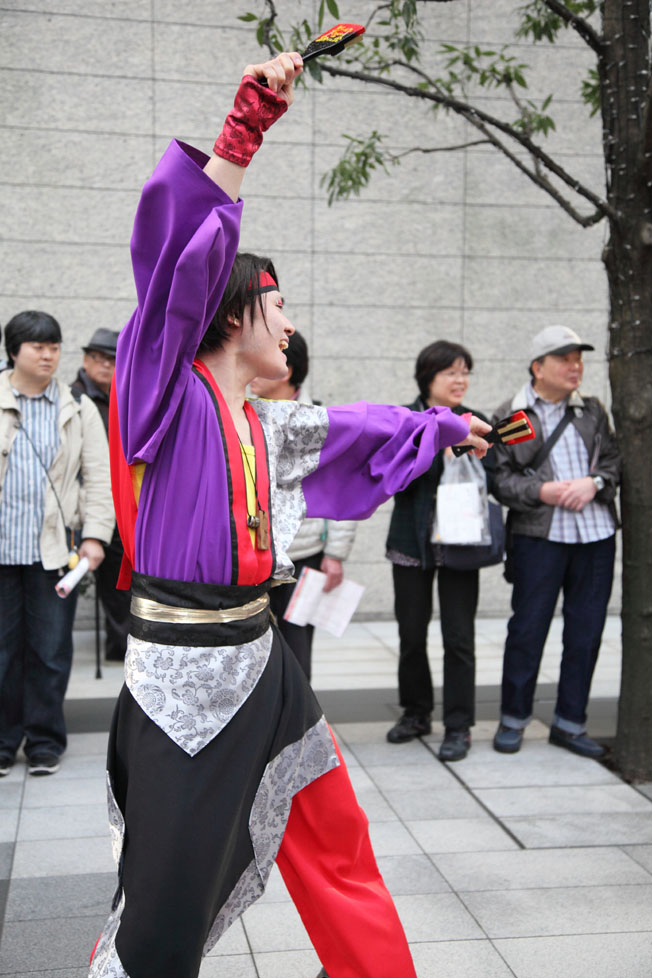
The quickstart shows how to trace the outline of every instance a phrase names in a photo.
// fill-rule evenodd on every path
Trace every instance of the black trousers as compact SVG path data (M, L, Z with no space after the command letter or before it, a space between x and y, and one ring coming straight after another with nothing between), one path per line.
M131 592L116 589L123 553L122 543L116 530L109 546L105 548L105 557L95 572L97 592L104 611L106 636L106 644L105 655L108 660L124 660L125 656L130 625L130 612Z
M393 575L395 598L395 613L399 628L400 654L398 675L400 704L407 713L429 716L434 706L434 693L427 653L427 634L432 612L434 578L437 573L440 620L444 651L443 698L443 718L446 729L458 730L473 726L475 718L475 662L474 623L479 591L479 574L478 570L460 571L444 567L428 569L401 566L393 564Z
M310 625L300 626L287 621L283 617L293 593L296 584L286 584L273 587L270 591L270 607L276 617L279 630L292 650L308 680L311 680L311 657L314 626ZM304 566L319 570L324 554L320 551L319 553L294 561L295 575L297 580Z

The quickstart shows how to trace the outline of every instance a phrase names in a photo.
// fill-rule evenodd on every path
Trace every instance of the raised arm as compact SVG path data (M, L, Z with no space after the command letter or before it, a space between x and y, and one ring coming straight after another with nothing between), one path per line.
M127 463L152 460L176 412L190 375L192 362L207 326L214 315L225 288L237 249L242 205L237 198L247 164L262 142L262 133L287 110L291 100L291 84L301 68L301 56L284 54L264 64L248 66L211 158L185 144L173 141L145 186L137 212L131 246L138 307L121 334L116 359L116 389L121 439ZM255 79L266 77L269 87L263 87Z

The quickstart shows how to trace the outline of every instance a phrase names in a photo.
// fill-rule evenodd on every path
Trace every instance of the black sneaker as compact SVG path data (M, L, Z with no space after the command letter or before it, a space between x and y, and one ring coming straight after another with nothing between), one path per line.
M15 762L14 756L8 754L2 753L0 756L0 777L4 777L8 775L13 767Z
M398 722L387 732L386 739L391 743L402 743L431 733L431 724L429 716L421 716L404 713Z
M444 739L439 749L438 756L442 761L448 762L461 760L466 757L471 746L471 735L469 729L453 730L447 729L445 733Z
M41 754L36 754L28 758L28 774L35 776L43 776L55 774L60 768L60 758L56 755L49 753L43 753Z

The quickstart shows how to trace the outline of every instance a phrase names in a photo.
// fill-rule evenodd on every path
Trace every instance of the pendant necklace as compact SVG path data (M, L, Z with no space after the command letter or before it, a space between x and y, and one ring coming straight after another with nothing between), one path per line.
M250 514L248 508L248 500L245 488L245 501L247 509L247 527L250 529L255 529L256 547L260 550L270 550L269 527L269 522L267 513L261 507L257 493L257 487L256 480L250 466L248 456L238 434L238 439L241 449L241 454L243 458L253 485L257 508L256 514Z

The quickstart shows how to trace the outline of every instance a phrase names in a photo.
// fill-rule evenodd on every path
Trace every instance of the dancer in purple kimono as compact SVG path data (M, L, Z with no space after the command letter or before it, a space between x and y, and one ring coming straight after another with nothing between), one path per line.
M238 190L247 165L265 130L288 108L302 63L299 54L284 54L267 63L248 67L212 157L173 141L143 190L131 245L138 307L119 339L110 431L114 496L126 556L122 582L132 581L132 621L122 689L111 728L108 763L109 812L119 878L113 909L93 955L90 976L100 978L197 978L202 958L240 914L260 896L276 860L317 952L331 978L416 978L411 957L394 905L378 872L369 841L366 818L358 806L342 760L320 708L296 660L269 619L269 588L293 574L286 550L304 516L360 520L426 470L439 448L456 443L471 444L483 455L486 425L436 408L421 413L364 403L327 409L291 402L245 401L245 386L255 375L273 379L286 373L285 347L294 328L285 316L276 274L270 260L237 253L242 204Z

